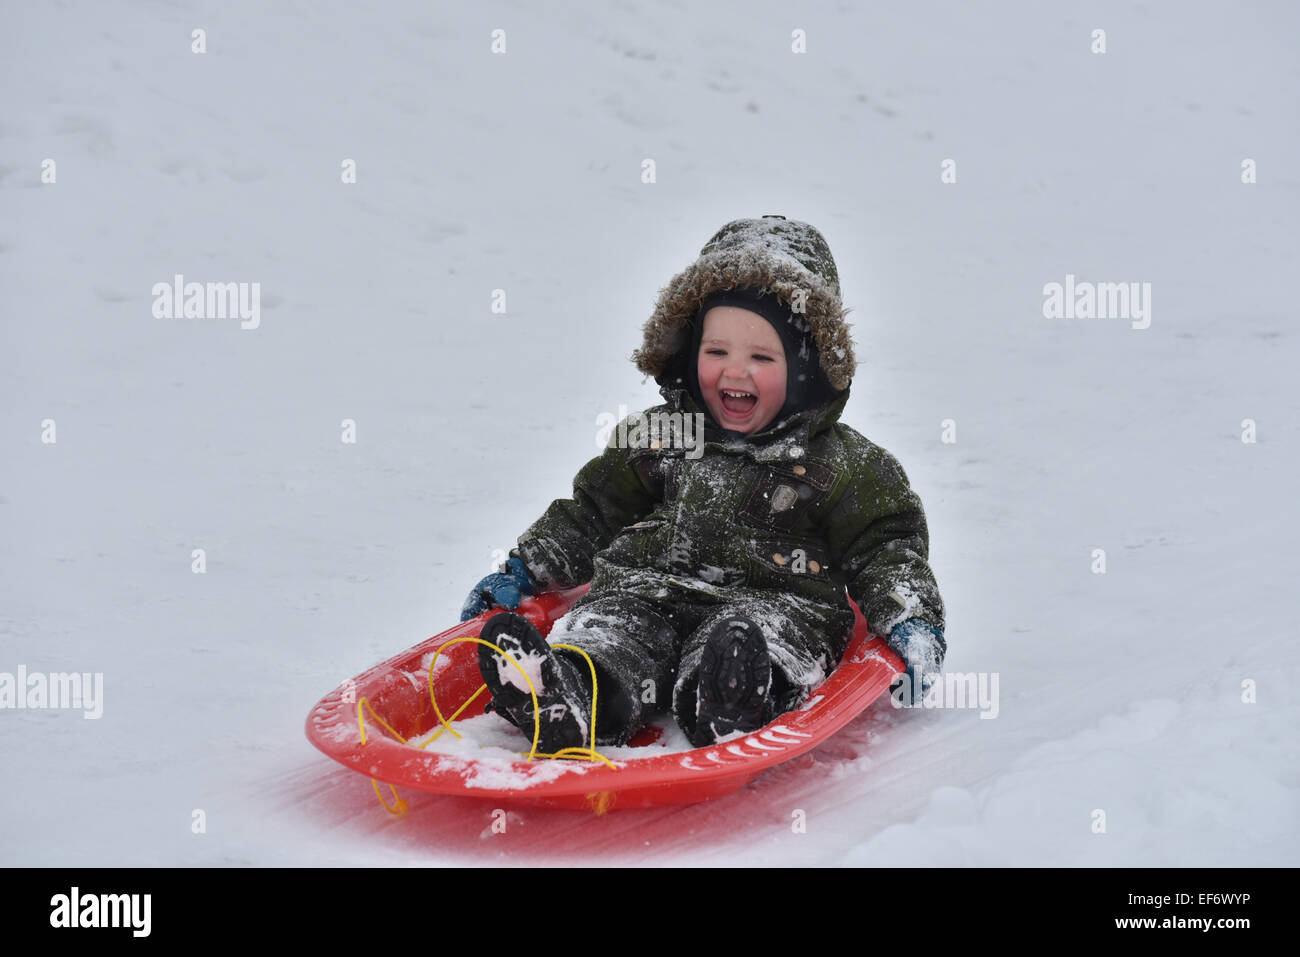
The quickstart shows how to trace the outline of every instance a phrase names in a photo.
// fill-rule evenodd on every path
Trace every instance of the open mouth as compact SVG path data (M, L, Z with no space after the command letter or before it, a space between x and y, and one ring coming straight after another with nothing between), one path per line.
M757 396L752 393L740 390L720 389L719 393L722 406L729 416L740 418L746 416L752 412L757 403Z

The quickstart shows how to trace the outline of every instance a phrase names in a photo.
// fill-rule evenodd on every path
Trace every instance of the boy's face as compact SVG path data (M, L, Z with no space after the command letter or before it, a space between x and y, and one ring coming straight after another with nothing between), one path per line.
M705 317L697 364L698 378L703 398L714 419L726 429L747 434L759 431L769 425L786 401L787 365L783 346L775 329L760 315L735 306L718 306L709 310Z

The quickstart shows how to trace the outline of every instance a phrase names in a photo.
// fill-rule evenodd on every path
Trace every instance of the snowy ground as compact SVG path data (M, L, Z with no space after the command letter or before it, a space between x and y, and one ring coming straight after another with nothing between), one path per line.
M0 60L0 672L103 672L103 718L66 710L0 710L0 863L35 865L536 863L1218 865L1300 864L1300 653L1287 591L1295 586L1300 422L1296 222L1300 220L1300 71L1291 46L1300 18L1292 4L998 4L602 4L430 4L125 2L5 3ZM485 804L408 793L412 814L390 819L364 779L316 753L302 734L307 709L341 680L453 623L465 593L595 452L596 415L658 401L627 360L658 290L726 220L771 212L814 223L835 250L863 364L844 420L899 456L929 510L933 563L948 606L951 671L999 673L1000 711L871 709L823 747L711 805L603 816L523 809L496 835ZM261 322L154 318L152 286L179 273L194 281L260 282ZM1152 283L1152 323L1043 317L1043 284L1079 280ZM206 29L206 54L190 52L193 29ZM806 30L807 54L790 52L794 29ZM1106 30L1106 53L1090 53L1093 29ZM1245 158L1257 162L1257 184L1240 182ZM506 290L507 313L492 314L492 290ZM507 53L489 52L495 28L506 31ZM357 161L357 183L341 183L343 160ZM946 158L957 161L957 183L939 181ZM342 420L356 421L357 443L340 441ZM191 573L192 550L206 551L206 574Z

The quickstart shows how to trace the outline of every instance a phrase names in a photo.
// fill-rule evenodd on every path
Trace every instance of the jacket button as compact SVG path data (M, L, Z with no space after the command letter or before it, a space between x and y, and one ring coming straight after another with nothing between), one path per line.
M807 472L805 466L801 465L795 465L792 470L796 475L803 475Z
M815 560L810 560L808 563L808 568L814 573L819 573L821 565Z
M782 566L785 564L785 558L779 553L774 553L772 557L773 560L777 565Z

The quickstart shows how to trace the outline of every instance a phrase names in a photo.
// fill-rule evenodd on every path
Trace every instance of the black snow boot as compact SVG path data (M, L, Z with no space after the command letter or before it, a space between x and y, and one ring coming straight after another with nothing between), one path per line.
M538 753L552 754L566 748L590 747L590 725L591 691L576 664L553 652L546 640L527 618L511 612L504 612L488 618L480 637L496 645L514 659L528 676L536 690L541 718L538 745ZM479 645L479 670L493 698L488 710L496 711L521 730L531 742L535 727L532 698L528 686L519 669L486 645Z
M771 719L771 684L772 670L766 641L758 625L749 618L735 617L721 620L712 630L702 652L696 701L697 714L692 743L698 747L707 746L728 733L757 731Z

